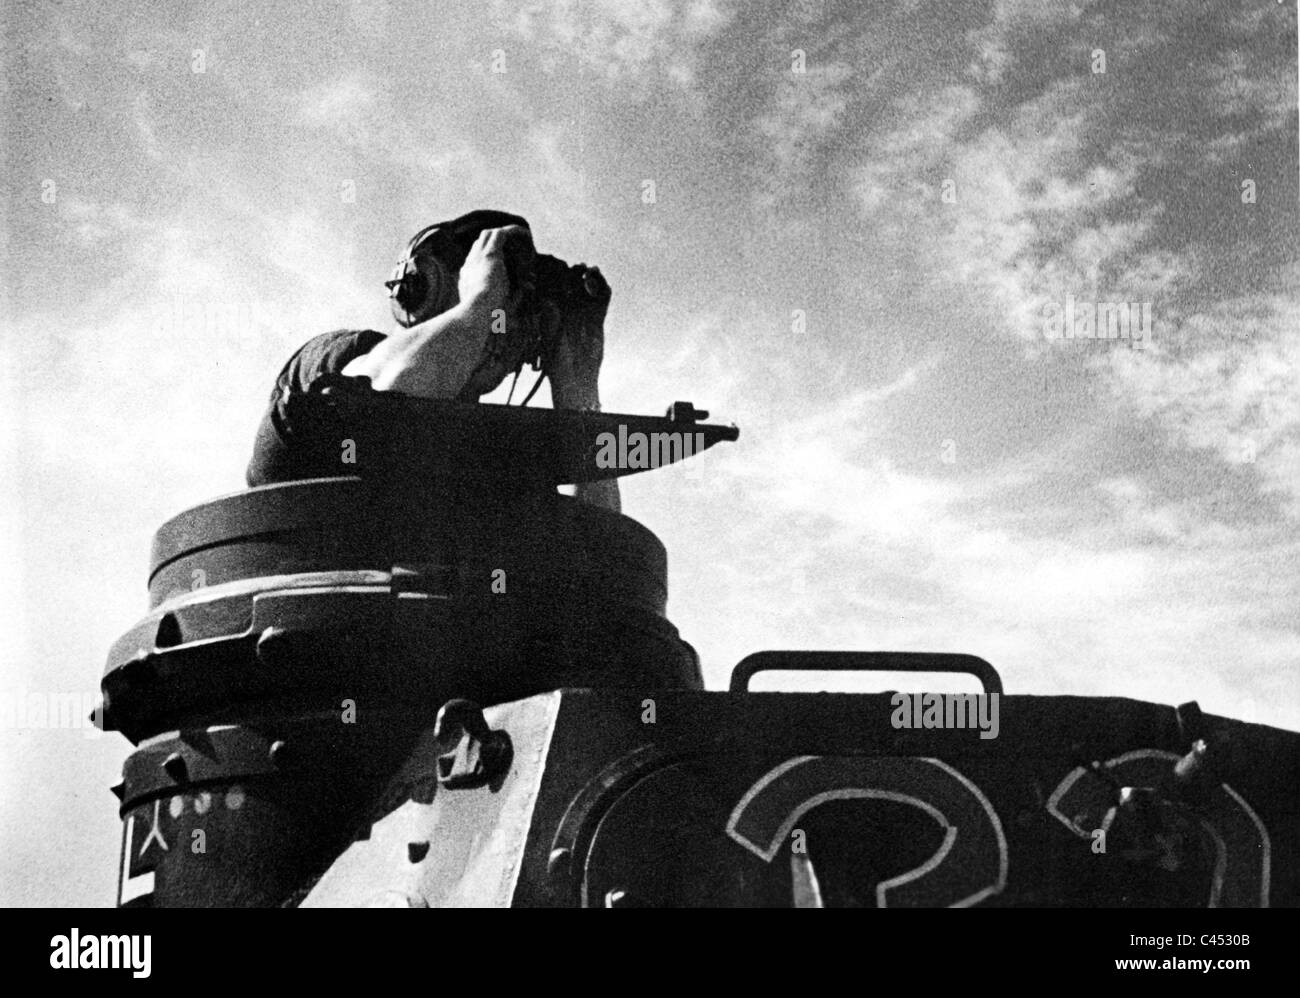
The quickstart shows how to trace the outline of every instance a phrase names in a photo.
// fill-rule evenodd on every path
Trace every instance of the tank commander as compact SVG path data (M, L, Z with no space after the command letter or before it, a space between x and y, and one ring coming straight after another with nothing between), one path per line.
M387 284L398 329L388 335L372 330L338 330L318 335L298 348L281 370L259 428L245 479L250 487L285 481L335 476L355 469L340 469L337 448L312 446L314 430L290 402L296 394L308 392L316 380L327 375L369 379L371 388L423 398L474 402L493 391L542 344L543 373L550 379L554 407L600 411L598 378L603 356L603 326L611 290L598 270L537 254L525 219L498 211L475 211L456 219L432 225L415 234ZM575 498L618 512L621 508L617 481L611 479L575 485Z

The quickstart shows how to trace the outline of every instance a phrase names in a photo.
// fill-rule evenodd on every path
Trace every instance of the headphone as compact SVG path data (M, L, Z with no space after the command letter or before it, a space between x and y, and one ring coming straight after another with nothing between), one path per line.
M528 230L528 223L523 217L500 211L480 209L450 220L427 226L412 237L385 285L389 290L390 306L395 319L403 328L409 328L447 310L458 284L459 272L475 239L485 229L518 226ZM513 253L506 258L512 287L518 287L522 274L515 272L530 262Z

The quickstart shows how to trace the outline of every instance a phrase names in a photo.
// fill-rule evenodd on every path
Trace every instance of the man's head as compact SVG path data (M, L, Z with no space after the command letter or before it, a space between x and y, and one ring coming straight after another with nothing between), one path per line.
M455 219L430 225L411 238L388 283L392 310L397 322L408 329L458 305L460 272L475 241L486 230L500 229L508 234L509 252L505 253L510 294L493 320L475 369L461 393L461 399L475 399L494 390L508 374L523 365L531 324L537 323L537 316L523 304L531 298L533 266L536 256L526 220L517 215L491 210L477 210Z
M456 304L459 271L479 234L489 229L518 227L528 233L528 223L523 217L495 210L476 210L454 219L427 226L412 237L386 285L390 293L390 302L394 317L401 326L409 328L447 310ZM526 254L519 254L513 269L522 270L530 261ZM511 273L512 283L519 285L522 275ZM524 240L528 253L532 252L531 238Z

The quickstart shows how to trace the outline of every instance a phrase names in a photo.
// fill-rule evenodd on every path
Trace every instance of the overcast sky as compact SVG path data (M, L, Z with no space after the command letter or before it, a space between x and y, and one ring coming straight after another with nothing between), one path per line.
M241 487L254 431L279 365L305 338L336 327L392 329L382 284L406 238L424 224L482 206L525 214L543 251L601 266L614 288L602 385L605 410L654 414L686 398L742 432L695 463L624 480L624 511L657 532L670 551L670 616L701 653L712 689L747 652L786 647L966 651L993 661L1011 693L1124 695L1300 728L1300 327L1295 6L1274 1L1093 3L1048 0L753 3L622 0L530 3L5 4L3 391L0 692L93 694L110 644L145 612L147 555L153 529L183 508ZM109 791L128 743L73 731L0 731L0 902L112 904L120 830ZM1046 338L1044 318L1066 300L1150 304L1152 335L1141 343Z

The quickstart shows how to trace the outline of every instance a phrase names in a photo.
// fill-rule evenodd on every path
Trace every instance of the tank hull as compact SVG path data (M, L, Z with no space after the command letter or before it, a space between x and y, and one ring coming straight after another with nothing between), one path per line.
M977 730L899 730L892 696L563 690L485 709L486 728L509 735L510 764L497 778L458 787L447 783L448 742L431 724L375 714L346 727L329 718L191 733L152 741L129 760L123 816L133 848L123 867L124 900L131 905L478 906L1254 907L1296 905L1300 827L1293 799L1300 772L1300 734L1203 715L1189 733L1186 710L1117 698L1003 696L999 735L985 740ZM1192 734L1213 747L1213 773L1188 789L1174 775ZM1146 789L1163 801L1156 826L1124 822L1117 787ZM160 761L178 751L186 761L186 782L170 782ZM204 833L206 853L191 853L196 830ZM288 747L283 759L271 760L275 743Z

